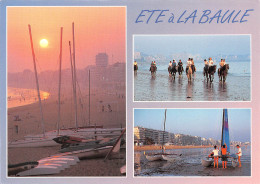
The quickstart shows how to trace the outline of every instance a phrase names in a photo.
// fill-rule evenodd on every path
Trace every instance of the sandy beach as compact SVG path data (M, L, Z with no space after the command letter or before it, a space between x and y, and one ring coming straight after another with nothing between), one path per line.
M152 77L149 71L143 71L139 70L134 76L134 100L137 101L246 101L250 100L250 77L246 76L237 76L229 74L227 77L227 80L224 84L220 82L216 73L215 74L215 80L211 83L206 81L203 76L203 72L196 72L194 77L191 83L188 83L187 78L185 74L180 77L177 75L174 81L169 75L167 71L157 71L154 78Z
M105 92L96 93L96 91L91 91L90 110L90 125L89 122L89 116L88 95L83 96L81 100L83 103L78 105L78 112L79 126L93 125L102 126L105 128L124 128L126 124L125 106L125 96L119 92L113 93L103 93ZM13 107L8 109L8 142L23 139L25 135L34 134L41 134L42 130L40 122L40 112L38 102L22 106L19 106L20 100L17 101L18 107ZM114 155L114 158L105 162L103 158L99 159L84 160L75 166L72 167L61 172L58 176L120 176L120 169L125 163L125 149L123 148L118 154ZM31 148L8 148L8 164L14 164L29 161L35 161L58 153L60 146L53 147ZM55 130L58 117L58 110L57 95L50 95L50 98L42 101L45 126L46 131ZM73 102L69 93L62 96L61 103L61 127L64 128L75 127L74 118ZM19 116L20 120L17 121L16 116ZM108 103L111 107L108 108Z
M242 167L240 168L236 167L232 167L230 160L227 164L227 169L223 169L221 159L219 159L219 168L214 168L213 165L210 167L204 167L201 163L201 159L205 158L212 149L213 148L195 148L173 149L169 150L167 149L166 153L183 154L173 162L165 161L148 161L144 155L144 151L135 151L134 156L135 154L135 176L251 176L251 159L250 148L242 147L243 155L241 159ZM145 153L150 153L161 152L158 150L151 151L145 151ZM232 148L231 152L234 152L236 149Z

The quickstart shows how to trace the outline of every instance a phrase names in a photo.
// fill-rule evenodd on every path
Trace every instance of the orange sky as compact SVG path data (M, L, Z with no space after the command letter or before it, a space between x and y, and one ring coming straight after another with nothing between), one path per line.
M60 27L63 27L63 68L70 68L70 59L68 42L72 40L72 21L75 25L76 60L77 68L83 68L89 65L95 64L95 57L98 52L106 52L109 56L109 63L112 64L112 54L113 56L113 63L118 62L125 62L125 47L126 11L125 7L7 7L7 36L8 62L8 72L20 72L25 69L29 69L33 70L32 56L29 36L28 25L29 23L31 26L35 52L37 60L39 64L38 69L39 71L50 70L57 70L58 68L60 40ZM39 42L42 38L46 38L50 45L46 48L41 48Z

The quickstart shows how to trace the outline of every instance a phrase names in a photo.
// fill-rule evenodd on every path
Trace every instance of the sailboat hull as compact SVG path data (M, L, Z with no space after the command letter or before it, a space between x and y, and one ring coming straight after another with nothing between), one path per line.
M213 161L214 160L208 160L202 159L201 162L202 160L202 165L205 167L210 167L212 165Z
M154 155L145 155L147 160L150 161L155 161L162 160L163 159L161 154L158 154Z
M170 161L168 162L173 162L177 160L179 158L175 155L170 155L164 154L166 155L162 155L163 160Z

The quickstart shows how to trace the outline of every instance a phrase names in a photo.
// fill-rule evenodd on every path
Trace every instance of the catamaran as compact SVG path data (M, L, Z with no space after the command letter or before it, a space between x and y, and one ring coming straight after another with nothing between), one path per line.
M222 127L221 142L221 146L225 144L226 144L227 148L227 154L229 155L230 153L230 145L229 132L228 117L228 113L227 109L223 109ZM212 158L207 157L206 159L202 159L202 165L206 167L207 167L211 166L214 161ZM233 156L229 156L227 157L230 158L232 163L232 166L235 167L237 166L237 162ZM222 156L223 155L220 155L220 159Z

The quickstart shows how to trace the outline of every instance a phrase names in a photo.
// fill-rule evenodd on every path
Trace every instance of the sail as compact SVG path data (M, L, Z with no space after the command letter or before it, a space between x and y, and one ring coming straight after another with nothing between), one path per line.
M227 152L231 153L230 152L230 148L229 133L228 118L228 114L227 109L223 109L223 113L222 128L222 133L221 142L221 146L225 144L227 145Z

